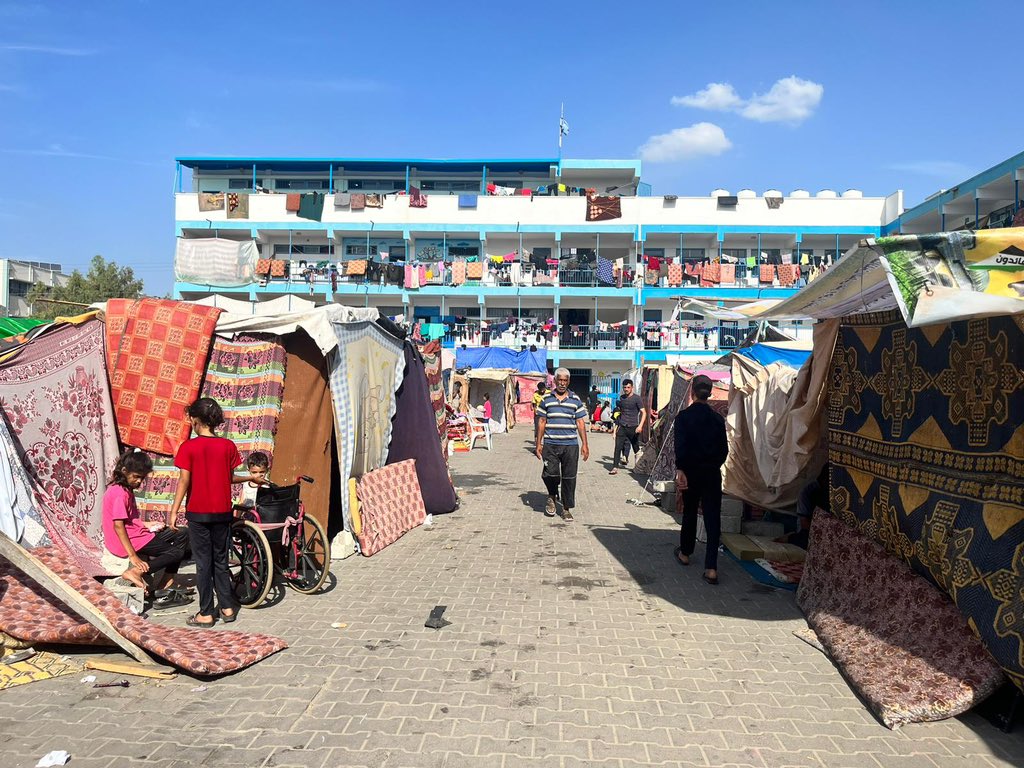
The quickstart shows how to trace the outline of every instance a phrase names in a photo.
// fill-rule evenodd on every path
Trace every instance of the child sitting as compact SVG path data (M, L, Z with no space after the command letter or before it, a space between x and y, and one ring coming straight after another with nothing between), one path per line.
M262 485L269 484L269 458L264 452L254 451L249 456L246 462L250 477L242 485L242 493L238 502L234 505L236 509L251 509L255 506L257 491Z
M103 496L102 507L102 524L105 548L115 556L128 559L130 564L121 577L148 592L158 592L154 608L167 608L191 602L183 590L171 589L180 564L189 554L189 543L187 531L167 527L161 522L143 523L140 517L134 494L152 471L153 465L149 455L129 449L121 455L114 469L110 484ZM154 581L161 570L163 575L159 582Z

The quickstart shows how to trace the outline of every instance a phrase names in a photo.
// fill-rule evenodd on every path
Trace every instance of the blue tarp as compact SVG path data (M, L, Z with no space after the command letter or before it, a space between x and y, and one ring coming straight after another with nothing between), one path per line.
M540 349L534 352L526 351L516 351L507 348L489 347L464 348L458 347L456 351L456 368L471 367L475 369L480 368L504 368L513 369L520 373L547 373L546 349Z
M754 360L764 366L776 362L780 362L790 367L799 369L810 356L812 351L808 350L793 349L775 346L771 344L762 343L735 350L733 354L739 354Z

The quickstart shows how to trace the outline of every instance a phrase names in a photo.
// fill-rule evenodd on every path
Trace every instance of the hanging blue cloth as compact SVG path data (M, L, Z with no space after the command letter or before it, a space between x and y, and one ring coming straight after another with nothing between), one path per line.
M460 194L458 197L458 207L461 208L473 209L477 208L477 203L478 195L474 194Z

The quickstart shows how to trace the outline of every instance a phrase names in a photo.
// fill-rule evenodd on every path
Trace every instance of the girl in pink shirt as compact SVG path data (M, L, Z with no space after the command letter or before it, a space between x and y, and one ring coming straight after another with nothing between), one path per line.
M168 590L172 585L180 564L189 554L188 536L186 531L167 528L163 523L145 523L141 520L134 494L152 471L152 461L146 453L128 450L119 458L102 502L102 525L106 549L116 556L129 559L130 566L121 576L149 592L153 590ZM166 608L188 602L178 590L170 590L155 601L154 608ZM158 583L154 580L162 570L163 575Z

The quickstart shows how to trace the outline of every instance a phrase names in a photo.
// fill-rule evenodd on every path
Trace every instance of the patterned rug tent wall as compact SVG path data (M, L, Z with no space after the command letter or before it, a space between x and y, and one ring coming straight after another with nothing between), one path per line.
M190 429L183 410L197 398L206 367L214 329L221 309L185 302L147 298L139 300L113 299L106 303L106 324L109 379L119 434L124 444L165 456L172 456L189 435Z
M200 395L216 400L223 409L225 421L216 433L235 442L244 460L253 451L264 452L273 459L275 435L281 410L285 378L285 349L276 337L265 339L244 336L232 341L215 338ZM166 521L177 484L178 474L171 458L154 456L154 471L138 495L139 508L145 519ZM241 488L237 485L233 491L235 497L240 496Z
M427 514L451 513L456 508L456 496L448 472L445 455L442 451L440 441L431 438L436 425L423 363L413 343L407 339L403 345L405 368L401 385L396 394L396 411L392 424L392 435L386 464L391 465L407 459L415 459L415 471Z
M827 411L832 513L873 540L946 592L1012 681L1024 690L1024 424L1024 315L986 318L909 328L898 312L847 317L840 329L831 363Z
M435 340L423 345L420 349L429 390L431 403L442 448L443 455L447 458L447 419L445 405L445 397L442 368L442 357L440 340Z
M102 497L119 453L113 410L107 387L104 359L104 325L92 318L79 325L52 325L0 365L0 406L23 465L31 480L37 510L51 542L93 576L106 574L99 563L102 553Z

